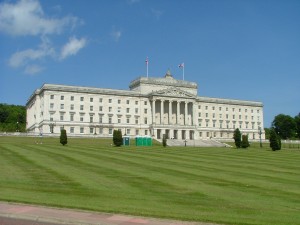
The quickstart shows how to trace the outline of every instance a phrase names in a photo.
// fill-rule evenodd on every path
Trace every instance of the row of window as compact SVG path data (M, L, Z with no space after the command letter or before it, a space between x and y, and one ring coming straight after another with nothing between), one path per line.
M103 116L99 116L99 121L98 121L100 124L105 123L111 124L113 123L113 119L112 116L109 116L106 121L105 119L104 121ZM85 119L84 115L80 115L79 120L81 122L88 122L92 123L97 122L93 116L91 116L89 117L89 121L85 121ZM133 118L127 117L126 118L123 118L123 120L125 119L125 123L129 124L131 124L133 120ZM67 121L64 114L60 114L60 121ZM136 118L134 118L134 123L136 124L140 124L140 120L137 116ZM124 120L123 122L121 117L118 117L117 119L117 123L119 124L124 123ZM68 121L74 122L74 114L70 114L70 120ZM148 118L145 117L144 120L144 124L148 124ZM50 116L50 121L54 121L53 116Z
M216 138L217 136L217 133L219 134L218 136L221 138L231 138L233 137L233 133L231 133L225 132L227 133L220 132L220 133L216 132L199 132L199 137L202 138L202 137L205 138L205 137L208 138L212 138L212 137ZM252 135L252 139L256 139L256 136L254 132Z
M108 103L113 103L113 100L117 100L117 103L120 104L122 103L121 99L115 99L109 98L108 101ZM87 100L88 98L90 103L94 102L95 97L87 97ZM68 96L70 97L70 101L74 101L75 100L75 96ZM54 101L55 95L50 95L50 99ZM65 96L63 95L61 95L60 98L60 100L65 100ZM80 101L85 101L85 97L80 97ZM104 99L103 98L99 98L99 102L102 103ZM128 98L126 101L126 104L130 104L130 100ZM135 99L135 105L138 105L139 101L136 101ZM147 101L144 101L144 105L147 105L148 104Z
M55 107L54 103L50 103L50 110L54 110L55 108ZM74 111L75 109L75 108L74 104L71 104L70 107L70 111ZM60 110L65 110L65 104L60 104ZM89 106L89 111L92 112L94 111L95 107L93 106ZM117 109L116 113L121 113L122 109L121 107L117 107ZM99 106L99 112L103 112L104 108L103 106ZM139 108L134 108L134 111L136 114L139 113ZM113 112L113 107L108 107L108 112ZM130 110L132 108L126 108L126 113L131 113ZM80 105L80 111L83 111L84 109L84 105ZM144 114L146 114L148 113L148 109L145 108L144 110Z
M223 123L223 121L218 121L219 127L221 129L225 128L228 129L234 128L233 129L239 128L242 129L242 128L249 129L256 129L255 123L253 121L251 124L247 122L245 123L241 122L241 121L237 123L235 122L232 123L232 127L230 123L230 122ZM200 122L199 121L198 126L201 127L204 125L206 127L211 127L216 128L217 126L217 121L212 121L212 123L208 122L210 121L205 121L205 123ZM260 125L260 123L257 123L257 129ZM243 125L244 123L244 127Z
M89 134L98 134L102 135L105 134L112 135L114 129L112 128L101 128L103 127L98 128L90 127L89 130ZM139 129L133 129L127 128L126 130L126 134L123 135L131 135L133 134L132 131L135 130L134 134L137 135L148 135L149 133L149 131L147 130L140 131ZM79 127L79 132L80 134L84 134L87 133L87 129L84 127ZM75 134L75 127L70 127L69 129L69 133L71 134Z
M242 115L232 115L232 118L233 120L238 118L239 119L241 120L242 119ZM223 119L223 114L219 114L219 119ZM216 118L216 114L214 113L212 113L212 118ZM225 118L228 119L229 119L229 114L225 114ZM209 113L205 113L205 117L207 118L209 117ZM198 113L198 117L200 117L201 119L202 115L201 113L200 113ZM245 120L248 120L248 115L245 115ZM259 121L260 120L260 116L257 116L257 120ZM250 120L254 120L254 116L249 117L252 119Z
M213 111L216 110L217 107L213 106L211 108ZM237 111L235 109L237 108L231 108L232 112L233 112ZM246 107L244 110L245 114L246 112L247 114L248 110ZM207 106L205 106L205 110L209 110L209 107ZM242 112L242 109L240 108L239 107L238 112ZM199 105L198 107L199 111L201 109L201 105ZM222 107L218 107L220 112L221 110L222 112ZM254 109L251 109L251 113L254 113ZM226 107L226 111L229 111L229 109L230 108ZM260 111L261 110L257 109L257 113L260 113Z

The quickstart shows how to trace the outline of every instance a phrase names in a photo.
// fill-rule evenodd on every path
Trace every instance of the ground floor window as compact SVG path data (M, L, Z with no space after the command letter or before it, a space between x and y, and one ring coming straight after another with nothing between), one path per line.
M113 129L111 128L109 128L109 135L112 135L113 133Z
M73 134L74 132L74 127L70 127L70 133Z
M84 128L82 127L80 127L80 132L81 134L84 133Z

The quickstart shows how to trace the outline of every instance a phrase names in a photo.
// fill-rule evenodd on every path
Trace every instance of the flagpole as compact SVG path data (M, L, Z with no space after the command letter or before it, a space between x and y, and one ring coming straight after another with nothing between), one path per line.
M147 56L145 63L146 61L146 73L148 79L148 65L149 61Z
M184 65L183 67L183 81L184 79Z

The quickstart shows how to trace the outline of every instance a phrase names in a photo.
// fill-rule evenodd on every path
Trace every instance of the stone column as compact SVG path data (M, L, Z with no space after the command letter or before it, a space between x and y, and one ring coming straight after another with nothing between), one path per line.
M188 109L187 111L188 102L184 102L185 106L185 110L184 119L184 124L187 125L188 123Z
M177 118L176 119L177 125L180 125L180 122L179 124L180 120L180 103L181 102L177 101Z
M161 100L161 123L159 124L164 124L164 102L165 101Z
M169 100L169 122L168 120L169 124L172 124L172 102L173 101Z
M152 102L152 124L155 124L156 121L155 120L156 115L155 114L155 106L156 100L153 99Z

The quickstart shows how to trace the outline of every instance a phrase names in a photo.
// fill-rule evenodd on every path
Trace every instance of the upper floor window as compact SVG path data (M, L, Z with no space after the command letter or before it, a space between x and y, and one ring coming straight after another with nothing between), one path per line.
M74 101L74 96L71 96L70 99L72 101Z
M64 96L62 94L61 99L62 100L64 100Z
M54 95L50 95L50 99L54 99Z
M84 97L80 97L80 101L84 101Z
M93 98L90 98L90 102L93 102Z

